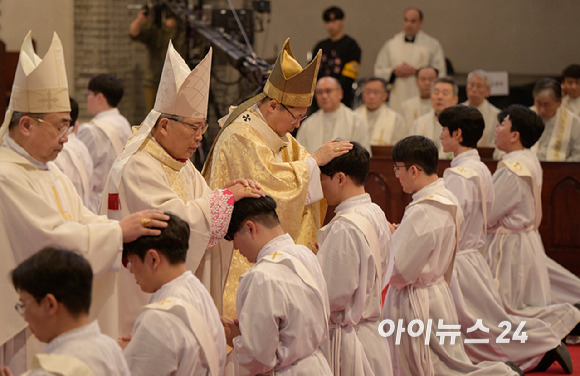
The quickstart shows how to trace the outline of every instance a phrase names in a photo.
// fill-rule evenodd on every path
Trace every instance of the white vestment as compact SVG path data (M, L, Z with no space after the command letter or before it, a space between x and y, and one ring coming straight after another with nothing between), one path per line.
M100 328L97 322L92 322L88 324L61 334L48 343L43 352L44 354L59 355L66 355L71 356L81 361L97 376L101 375L120 376L130 376L131 373L123 356L122 350L114 339L101 333ZM30 371L26 376L35 376L56 375L42 367ZM59 366L66 366L64 363Z
M544 122L545 128L540 138L532 148L536 153L540 161L560 161L575 162L580 161L580 119L565 107L560 106L553 117ZM531 108L535 111L535 106Z
M494 200L488 219L488 240L486 257L493 276L497 281L502 300L507 312L521 316L537 318L551 324L551 328L560 339L570 332L580 320L580 312L570 304L551 304L550 284L546 262L546 256L538 230L541 219L541 193L542 171L541 166L534 152L529 149L512 151L504 156L493 176Z
M240 277L236 303L241 334L233 339L234 348L233 355L237 363L239 375L261 375L274 371L276 375L332 375L330 368L320 348L328 336L328 319L329 307L327 290L323 275L315 255L307 247L295 245L290 235L286 234L271 240L258 252L257 263ZM294 269L282 262L275 263L279 253L295 259L306 269L312 281L309 285Z
M311 154L314 154L325 142L339 138L350 141L355 141L359 143L370 152L369 134L363 121L359 115L341 103L339 108L335 111L331 113L326 113L321 109L310 116L303 122L298 131L296 140Z
M488 360L514 361L523 371L530 371L537 365L546 352L558 346L561 340L550 328L548 324L540 320L509 315L505 310L498 290L488 265L482 253L486 240L486 221L484 217L491 211L493 199L493 185L491 175L486 165L481 162L477 150L472 149L456 156L451 162L451 168L446 170L444 176L445 185L457 198L464 214L464 220L460 233L459 249L455 261L453 274L450 285L462 333L467 340L487 340L487 343L465 343L465 349L471 360L475 363ZM526 321L522 330L528 336L524 344L513 338L522 321ZM505 339L509 339L509 343L497 343L496 339L500 337L506 328L498 326L503 321L509 322L512 329L502 335ZM471 330L480 318L489 331ZM485 198L485 212L481 202Z
M402 111L401 113L406 123L406 126L410 128L414 120L432 110L432 105L429 97L427 98L422 98L418 95L410 98L406 100L402 103Z
M11 271L20 263L44 247L51 246L78 252L89 261L95 275L91 313L91 319L100 316L102 328L109 328L116 325L114 321L115 304L114 274L109 272L113 267L117 268L121 266L122 232L117 222L95 214L83 206L82 201L70 180L51 162L44 164L36 161L9 136L5 135L0 152L0 246L3 255L0 264L0 276L5 279L0 285L0 296L4 302L14 302L18 300L18 295L11 284L6 279ZM0 326L0 358L6 354L4 346L13 347L12 341L16 335L22 336L27 325L23 318L15 311L12 304L0 305L0 318L2 322ZM10 364L9 354L8 359L4 359L4 364ZM26 341L34 341L34 337L30 335ZM107 302L107 309L103 308Z
M199 342L188 325L176 314L155 309L145 309L139 315L133 329L131 340L123 352L133 376L146 375L155 375L162 376L169 375L182 376L197 375L201 376L210 375L206 359L201 351ZM178 298L194 307L203 317L204 321L190 324L207 326L211 332L211 340L210 348L219 358L220 375L224 372L226 353L226 346L224 330L220 320L218 312L209 293L203 285L191 272L188 271L175 279L165 284L151 296L151 303L158 302L168 298Z
M452 159L453 155L452 153L446 153L443 151L443 147L439 138L442 130L442 127L438 121L433 109L431 109L428 113L421 116L414 121L411 127L411 135L420 135L428 138L432 140L435 144L439 152L439 159Z
M397 345L395 332L388 337L394 374L400 376L419 376L438 375L445 376L471 374L476 375L515 375L515 372L503 363L490 363L486 362L475 365L468 359L460 336L454 344L450 344L450 338L444 338L444 344L440 344L440 339L436 334L439 330L439 320L443 320L443 325L453 325L459 323L449 287L445 279L450 274L457 243L457 225L461 225L463 216L462 211L455 196L445 188L443 179L439 179L413 194L413 200L406 209L402 221L392 236L389 246L392 254L393 271L383 308L383 318L393 320L396 326L398 319L402 319L405 330L412 320L420 320L426 329L415 338L410 337L407 331L402 333Z
M330 366L336 362L342 376L367 374L365 368L370 368L374 375L392 375L390 352L386 340L379 335L377 329L381 319L381 296L384 274L387 270L389 257L388 244L390 233L385 214L376 204L372 203L369 195L365 193L348 199L340 203L335 210L336 215L331 222L320 230L318 234L319 251L317 255L327 284L330 302L330 342L338 342L336 351L331 344ZM349 213L355 213L366 219L371 226L370 230L378 240L377 255L380 259L376 259L364 232L357 225L343 217ZM380 263L378 269L375 263Z
M565 95L567 96L562 97L562 106L567 108L571 111L577 116L580 117L580 97L575 98L571 98L569 95Z
M498 108L493 105L486 99L478 106L476 108L479 110L483 117L485 123L485 127L481 138L476 145L479 147L491 147L495 148L495 143L494 138L495 130L497 126L498 122L497 116L500 111ZM469 101L466 101L461 104L465 105L469 105Z
M78 137L87 147L93 160L93 182L91 204L90 209L97 213L99 212L106 180L113 163L124 147L131 133L131 126L127 119L121 114L117 108L113 108L99 113L88 123L81 124L78 133Z
M150 136L139 151L132 155L124 168L119 187L118 196L108 194L112 190L110 178L104 193L101 210L111 218L120 218L140 210L154 209L173 213L188 223L190 228L189 248L186 261L187 268L198 275L208 290L212 292L212 283L218 283L217 290L221 291L223 281L220 272L215 273L216 281L211 280L213 271L205 270L206 261L214 257L226 257L223 262L226 267L225 274L229 265L229 258L216 251L208 249L226 234L233 206L233 196L225 191L216 190L212 192L203 178L190 161L181 162L174 159ZM122 269L119 274L119 336L130 333L140 308L149 301L149 294L143 293L135 283L133 277L127 269ZM231 243L222 240L220 243Z
M439 72L439 77L443 77L447 76L446 65L443 50L438 40L421 31L416 34L414 42L412 43L405 42L405 33L402 31L395 35L383 45L377 56L374 67L374 75L381 77L388 81L393 73L396 66L403 63L407 63L416 69L425 66L430 66L436 68ZM390 93L389 103L391 108L397 112L402 113L402 103L407 99L419 94L416 82L416 77L412 75L408 77L396 77L393 88Z
M388 108L386 104L381 104L381 106L374 111L369 111L364 104L355 109L355 111L362 119L367 128L367 131L370 138L370 145L377 146L393 146L400 140L409 134L408 130L401 115Z
M71 180L83 202L84 206L90 208L92 192L93 162L89 152L85 144L74 135L70 135L67 142L63 146L63 148L54 161L58 168Z

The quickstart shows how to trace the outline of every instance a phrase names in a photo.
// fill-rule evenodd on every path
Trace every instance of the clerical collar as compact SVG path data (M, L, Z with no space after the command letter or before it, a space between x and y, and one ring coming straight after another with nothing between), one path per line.
M35 159L22 147L13 139L6 133L3 138L2 146L7 148L11 150L19 155L23 157L27 160L32 164L41 170L48 170L47 163L41 162Z
M415 39L416 36L412 36L412 37L405 36L404 38L406 43L414 43Z

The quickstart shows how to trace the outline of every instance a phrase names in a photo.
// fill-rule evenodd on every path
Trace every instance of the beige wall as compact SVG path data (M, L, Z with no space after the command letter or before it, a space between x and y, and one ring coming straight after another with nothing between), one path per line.
M0 0L0 37L6 44L7 51L19 51L23 40L29 30L32 30L32 37L36 42L37 54L42 58L50 46L54 30L58 34L63 46L70 92L74 91L73 79L74 75L74 37L73 0Z

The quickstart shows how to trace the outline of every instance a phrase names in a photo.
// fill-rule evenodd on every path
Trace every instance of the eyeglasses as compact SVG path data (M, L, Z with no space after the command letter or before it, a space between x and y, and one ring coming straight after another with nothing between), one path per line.
M294 120L291 124L294 125L297 123L301 123L309 116L305 115L300 118L297 118L283 103L279 102L282 107L291 115Z
M74 127L71 127L71 120L63 120L60 122L65 124L64 125L60 127L50 122L48 122L41 118L37 118L33 117L33 119L37 120L40 123L48 124L49 125L56 129L58 133L58 138L63 138L66 134L67 136L69 135L74 131Z
M407 165L405 164L401 165L393 164L393 170L396 174L400 168L404 168L408 170L410 167L415 166L416 169L420 171L423 171L419 166L415 165Z
M168 117L168 119L184 124L192 128L195 134L201 131L201 135L203 135L207 130L209 126L209 125L206 121L202 124L192 124L179 119L178 118Z
M25 302L16 302L14 306L15 310L21 315L24 315L26 307L31 301L35 300L37 299L33 298Z

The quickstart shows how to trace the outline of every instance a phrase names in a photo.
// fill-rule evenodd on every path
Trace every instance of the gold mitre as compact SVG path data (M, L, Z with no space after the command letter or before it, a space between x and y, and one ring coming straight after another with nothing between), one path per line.
M321 51L319 50L315 58L303 69L301 65L296 60L291 50L288 37L285 42L282 50L274 65L273 69L264 87L263 92L269 97L285 105L293 107L308 107L311 105L319 68L321 57Z
M51 44L44 58L40 59L34 52L30 30L22 44L8 108L4 121L0 130L0 139L7 130L14 111L32 113L43 113L70 112L70 105L66 72L62 44L56 32L54 32Z
M202 61L191 71L184 60L174 48L170 41L168 48L166 58L157 93L154 109L159 112L182 116L192 118L206 118L207 116L212 56L212 50L211 48Z

